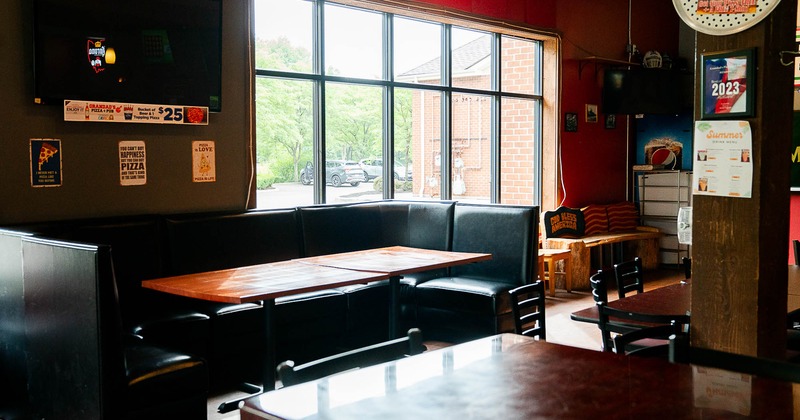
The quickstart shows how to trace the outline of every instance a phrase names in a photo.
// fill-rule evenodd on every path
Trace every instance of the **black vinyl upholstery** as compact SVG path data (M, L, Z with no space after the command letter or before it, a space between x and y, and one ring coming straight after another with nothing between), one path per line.
M514 330L508 290L529 283L534 279L538 212L537 207L467 204L457 203L454 210L453 251L491 253L493 258L489 261L452 267L449 276L425 281L415 287L416 307L419 324L429 338L448 341L462 341L476 337Z

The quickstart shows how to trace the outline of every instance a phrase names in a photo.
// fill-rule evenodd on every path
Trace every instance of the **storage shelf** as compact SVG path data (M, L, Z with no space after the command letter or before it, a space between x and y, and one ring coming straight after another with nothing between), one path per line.
M691 206L692 201L691 182L692 173L688 171L668 170L633 170L634 188L634 198L639 207L642 224L657 227L666 234L660 241L660 252L662 256L662 264L668 264L675 265L680 264L682 256L690 256L690 246L679 244L677 237L677 218L680 207Z

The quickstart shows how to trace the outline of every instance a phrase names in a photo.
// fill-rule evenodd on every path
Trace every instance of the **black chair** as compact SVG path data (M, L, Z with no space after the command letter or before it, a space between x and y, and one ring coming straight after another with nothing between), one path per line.
M685 276L687 280L691 278L691 271L692 259L689 257L682 257L682 265L684 270Z
M419 329L413 328L408 331L407 336L338 354L297 366L290 360L280 363L277 368L277 375L283 386L289 386L314 380L348 370L366 367L402 358L407 355L413 355L421 353L425 350L422 340L422 334Z
M726 370L767 378L791 382L800 383L800 364L773 359L737 354L723 351L691 346L687 335L670 337L669 350L669 360L673 363L685 363Z
M641 259L635 256L634 260L622 262L614 265L614 272L617 284L619 298L624 298L630 292L644 293L644 287L643 268Z
M795 265L800 265L800 240L796 239L792 240L793 251L795 259Z
M533 337L537 337L541 340L546 340L545 303L545 289L543 280L537 280L536 282L513 289L509 291L511 302L511 307L514 320L515 333Z
M685 333L683 324L668 324L642 328L626 333L617 335L613 338L614 350L617 354L631 355L642 357L658 357L667 358L669 354L669 341L670 337Z
M648 327L668 325L677 325L682 329L689 324L690 319L689 315L664 315L648 314L625 311L607 306L607 274L600 270L590 277L590 283L598 312L598 327L601 333L603 351L611 352L615 347L612 338L612 334L627 334ZM633 339L637 336L631 336L629 342L638 341L645 337ZM659 344L650 342L649 345ZM644 335L647 333L638 333Z

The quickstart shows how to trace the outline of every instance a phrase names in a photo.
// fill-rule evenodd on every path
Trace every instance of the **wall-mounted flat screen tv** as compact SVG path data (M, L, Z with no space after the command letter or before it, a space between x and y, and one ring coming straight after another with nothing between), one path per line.
M155 104L208 106L211 111L221 111L221 36L222 0L138 0L134 1L34 0L34 58L35 102L63 105L63 99Z
M676 114L692 107L692 75L671 70L651 69L606 69L604 72L601 111L608 114Z

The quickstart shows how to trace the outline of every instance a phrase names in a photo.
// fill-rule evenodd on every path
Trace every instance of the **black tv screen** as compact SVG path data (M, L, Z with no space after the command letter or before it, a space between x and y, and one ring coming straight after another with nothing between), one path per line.
M657 69L606 69L603 77L602 100L602 112L609 114L676 114L692 106L690 93L687 106L686 87L691 88L691 75L687 76L678 71Z
M208 106L211 111L221 111L221 0L139 0L135 1L35 0L34 15L34 58L35 102L62 104L64 99L154 104Z

